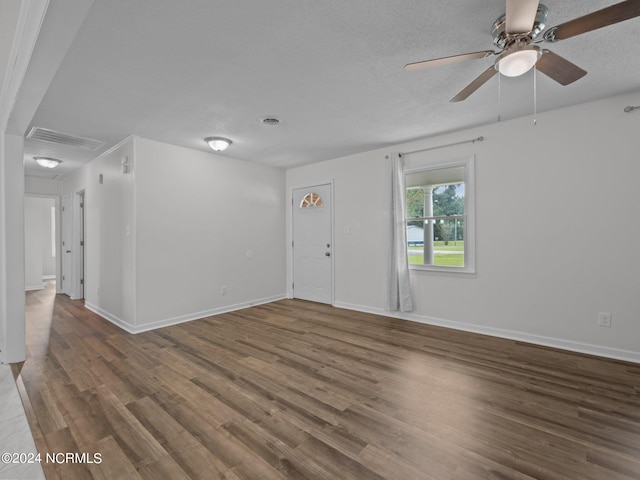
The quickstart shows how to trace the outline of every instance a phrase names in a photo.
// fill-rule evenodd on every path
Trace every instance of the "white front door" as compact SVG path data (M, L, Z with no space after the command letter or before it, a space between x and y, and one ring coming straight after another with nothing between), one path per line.
M333 269L332 220L332 188L330 183L311 187L293 190L293 216L292 220L293 240L293 297L323 303L332 304L332 273Z

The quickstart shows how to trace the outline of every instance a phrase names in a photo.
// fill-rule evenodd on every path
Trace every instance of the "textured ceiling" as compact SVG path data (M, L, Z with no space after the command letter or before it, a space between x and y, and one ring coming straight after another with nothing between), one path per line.
M232 0L96 0L38 108L32 125L105 141L108 149L131 134L208 152L204 137L225 136L235 142L223 155L281 167L301 165L487 123L533 114L533 72L518 78L501 78L499 96L497 75L463 103L448 103L450 99L493 62L491 57L409 73L402 68L408 62L493 48L490 30L494 20L505 12L504 0L427 1L423 0ZM640 89L640 57L636 40L640 37L640 17L554 44L545 45L586 70L589 74L568 87L561 86L542 74L537 74L537 108L539 112ZM60 175L95 157L97 153L27 140L25 160L27 174L38 174L32 156L42 154L63 159ZM549 27L615 3L608 0L548 0ZM279 126L265 126L259 119L272 115L282 120Z

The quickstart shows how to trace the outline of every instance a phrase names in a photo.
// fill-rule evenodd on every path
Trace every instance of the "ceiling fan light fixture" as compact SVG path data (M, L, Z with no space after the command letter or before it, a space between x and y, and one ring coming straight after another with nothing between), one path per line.
M232 141L228 139L221 137L209 137L204 140L208 144L211 149L217 152L220 152L225 150L231 145Z
M541 49L537 46L528 46L523 48L504 52L497 60L495 66L496 70L503 75L511 77L516 77L522 75L531 69L536 64L542 53Z
M34 157L34 159L39 166L46 168L54 168L58 166L58 165L63 162L60 160L48 157Z

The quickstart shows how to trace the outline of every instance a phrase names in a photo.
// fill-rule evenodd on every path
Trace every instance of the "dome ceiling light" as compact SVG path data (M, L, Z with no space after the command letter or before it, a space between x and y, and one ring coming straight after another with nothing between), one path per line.
M531 69L536 64L542 53L541 49L537 46L534 45L509 51L509 49L500 55L495 64L495 69L505 76L514 77L522 75Z
M220 152L226 150L232 143L232 141L226 138L220 137L206 137L205 141L213 151Z
M46 168L54 168L58 166L63 161L49 157L34 157L34 159L39 166Z

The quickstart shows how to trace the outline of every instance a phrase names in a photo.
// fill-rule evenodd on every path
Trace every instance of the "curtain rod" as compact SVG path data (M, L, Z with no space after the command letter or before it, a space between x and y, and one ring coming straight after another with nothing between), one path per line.
M403 153L402 155L408 155L421 152L442 148L459 145L463 144L470 143L480 142L484 140L484 136L479 136L479 137L472 139L457 142L453 143L436 146Z

